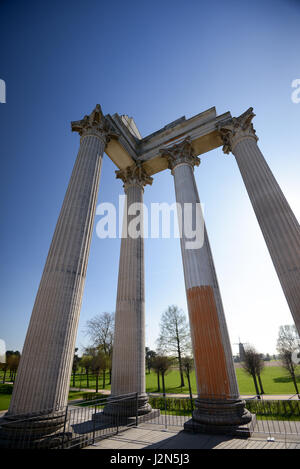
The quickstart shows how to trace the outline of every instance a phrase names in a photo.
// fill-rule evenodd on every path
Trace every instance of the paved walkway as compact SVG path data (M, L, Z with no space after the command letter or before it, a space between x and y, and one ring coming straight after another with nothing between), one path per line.
M267 436L243 439L215 435L197 434L184 432L181 428L171 431L169 430L165 431L162 426L147 424L143 424L136 428L129 429L121 433L95 443L95 445L88 446L84 449L116 449L120 451L130 449L183 449L187 450L192 449L300 449L300 442L287 442L277 439L273 442L267 441Z
M275 394L271 395L265 394L260 397L264 400L287 400L289 399L298 400L298 396L297 395L291 396L293 395L277 395ZM78 391L90 393L95 393L95 389L81 388L75 388L71 387L69 391ZM167 397L180 397L184 398L185 397L189 398L189 394L175 393L167 393ZM110 390L104 389L99 389L99 393L106 395L110 395ZM241 395L240 397L243 399L250 399L254 398L254 395ZM163 396L163 394L161 393L149 393L150 396ZM197 398L197 394L194 394L193 397Z

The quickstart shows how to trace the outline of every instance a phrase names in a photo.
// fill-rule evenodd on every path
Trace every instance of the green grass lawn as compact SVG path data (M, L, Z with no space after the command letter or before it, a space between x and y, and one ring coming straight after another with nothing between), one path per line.
M296 393L292 380L284 369L278 366L271 367L265 367L261 375L261 377L265 393L266 394L290 394L292 395ZM239 388L241 395L255 394L255 389L252 377L248 377L250 376L241 368L237 368L236 371ZM300 389L300 367L295 371L299 373L297 379L298 388Z
M8 409L11 397L11 395L4 394L0 394L0 411L6 410Z
M5 385L5 389L1 383L0 385L0 411L8 409L11 397L12 385ZM69 401L75 400L78 399L84 399L84 392L74 391L70 391L69 394ZM103 396L98 396L101 397Z
M286 373L285 370L277 366L271 367L265 367L265 368L261 376L265 394L295 394L295 389L292 381ZM241 368L236 368L237 377L240 393L243 395L256 395L253 379ZM187 379L185 379L185 386L181 389L180 384L179 374L177 370L172 370L165 378L166 392L171 393L188 393L188 386ZM157 375L153 372L146 375L146 382L147 392L157 392ZM193 393L196 393L196 384L194 370L191 375L191 384ZM300 387L300 376L298 376L299 389Z
M261 376L264 388L265 394L295 394L294 385L284 369L278 366L267 366L263 371ZM187 379L185 377L185 386L181 388L178 370L172 370L165 376L166 392L169 393L181 393L186 394L189 392ZM243 395L255 395L255 389L252 377L251 377L241 368L236 368L237 377L240 393ZM157 377L156 373L152 371L150 374L146 373L146 392L157 392ZM75 387L87 388L87 383L86 378L84 375L80 377L76 375L75 383ZM194 370L191 374L191 383L193 393L196 393L196 384ZM89 389L95 389L96 385L96 381L95 377L90 376L89 381ZM107 375L105 389L110 389L108 373ZM99 389L102 389L102 376L99 380ZM300 389L300 374L298 378L299 387ZM73 379L71 379L71 385L73 388ZM300 366L297 371L300 372ZM162 391L162 382L161 384L161 393Z
M265 394L272 394L276 395L285 394L295 394L295 390L292 382L285 370L277 366L269 366L264 369L261 376L265 392ZM188 386L187 379L185 379L185 386L181 388L178 370L171 370L165 377L166 393L188 394ZM255 390L252 378L246 374L244 370L240 368L236 368L237 378L241 395L255 395ZM146 388L147 392L157 392L157 376L153 371L149 374L146 374ZM0 383L0 411L8 409L11 395L5 391ZM75 382L75 387L87 388L86 378L77 376ZM82 399L82 392L75 392L71 391L69 395L69 400ZM196 394L196 388L195 373L192 371L191 378L192 391ZM89 377L89 389L95 389L96 383L95 377ZM110 389L108 373L107 376L105 389ZM102 387L102 376L99 380L99 391ZM300 389L300 376L298 376L299 387ZM73 387L73 379L71 379L71 387ZM300 372L299 366L297 371ZM162 383L161 385L161 393L162 391ZM1 383L1 374L0 381Z
M74 385L73 377L72 375L70 383L71 387L95 389L96 387L96 377L92 375L89 375L89 386L87 386L87 382L86 375L76 375L75 378L75 387ZM109 375L110 374L106 373L105 385L105 389L110 389L109 379ZM103 389L103 378L101 374L99 377L99 389Z

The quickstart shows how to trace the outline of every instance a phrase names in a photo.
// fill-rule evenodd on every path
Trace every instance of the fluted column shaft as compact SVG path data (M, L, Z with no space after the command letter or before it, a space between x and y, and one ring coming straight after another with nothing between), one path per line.
M139 413L147 412L151 409L147 402L147 397L145 391L145 314L144 259L143 218L143 184L152 182L151 178L144 179L132 168L125 173L120 171L116 175L123 179L126 194L120 255L118 285L115 318L115 328L112 367L112 380L111 395L116 396L129 393L139 393ZM133 237L130 231L130 224L136 216L140 218L140 235ZM129 215L128 211L135 204L139 204L137 215Z
M112 376L112 394L115 395L131 392L137 392L141 393L145 392L145 361L140 358L144 356L145 344L144 334L145 324L144 268L144 243L141 237L134 239L127 237L121 240L117 297L116 305L114 342ZM128 207L133 203L143 203L143 189L138 186L131 186L126 191ZM123 234L128 227L125 215L124 217L124 226ZM129 221L133 217L128 217Z
M239 395L233 362L231 349L221 297L206 228L204 225L204 241L202 247L198 249L186 249L188 240L184 234L184 229L181 239L181 248L186 290L194 355L198 397L237 398ZM174 178L176 201L181 207L182 219L182 225L185 226L184 205L189 203L195 205L200 203L192 166L185 163L177 166L172 171Z
M194 176L194 166L200 164L200 160L194 154L191 140L187 138L182 142L161 152L168 160L174 179L177 206L180 212L179 225L181 225L181 248L193 351L198 395L196 402L196 408L193 414L193 422L187 422L184 428L196 431L213 431L214 425L236 426L251 421L251 416L245 409L245 403L239 399L239 395L230 342L218 283L208 237L201 210L199 197ZM191 246L191 240L187 236L188 213L184 210L188 204L192 209L192 215L189 221L190 226L198 230L198 241L200 241L199 230L204 226L203 244L199 246ZM197 210L201 213L202 223L197 226L196 219Z
M28 414L34 412L58 410L67 404L69 386L80 310L85 279L97 197L103 152L105 147L105 137L103 133L83 134L78 154L57 223L40 283L30 321L9 409L8 415Z
M234 154L251 202L266 243L296 326L300 334L300 226L284 195L257 144L257 138L251 122L254 115L252 108L238 118L234 118L221 129L224 139L224 152L228 154L230 150Z
M162 155L168 159L169 167L172 171L174 178L176 201L180 210L181 238L181 248L186 290L196 375L197 387L199 398L236 399L239 395L233 362L231 349L221 297L211 251L202 213L194 175L194 166L200 165L200 159L194 155L192 143L188 136L184 141L169 148L161 150ZM203 246L191 246L191 240L187 238L186 231L188 223L185 207L190 205L192 209L190 225L199 231L204 226ZM196 225L197 206L201 214L202 222L201 226Z

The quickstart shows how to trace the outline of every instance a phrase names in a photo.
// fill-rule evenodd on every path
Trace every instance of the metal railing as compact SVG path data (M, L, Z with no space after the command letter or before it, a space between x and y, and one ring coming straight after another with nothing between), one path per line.
M158 425L162 426L165 430L170 429L174 429L183 428L185 422L191 419L193 409L195 408L194 399L190 399L189 397L177 397L165 395L154 396L153 394L149 396L149 403L153 409L158 409L160 412L155 418L148 422L147 424Z
M252 421L247 425L251 435L264 437L268 440L272 441L276 439L300 442L300 404L299 400L260 400L255 398L245 399L246 407L253 416ZM177 431L178 427L183 427L185 422L192 418L192 412L196 407L195 400L188 397L177 397L165 395L153 396L153 394L149 396L149 402L153 408L160 409L160 415L148 423L159 425L165 429Z
M138 393L133 393L120 396L82 401L59 410L54 411L44 411L24 418L4 419L0 422L0 446L7 448L26 449L42 449L46 448L61 449L78 448L93 444L100 439L106 438L138 424Z
M0 446L15 448L60 448L65 449L82 447L95 444L98 440L112 436L133 426L143 425L150 429L157 429L177 432L183 429L185 423L192 418L192 412L196 407L195 403L196 399L187 397L177 397L166 395L149 395L149 402L153 410L158 409L149 416L138 416L138 393L119 396L96 397L89 401L83 400L56 411L45 411L31 416L16 418L14 420L0 419ZM253 420L248 425L251 435L271 441L277 440L300 443L300 400L260 400L251 398L246 400L246 407L254 416Z
M249 427L253 435L266 435L270 441L277 439L283 439L286 441L295 441L300 442L300 404L299 400L268 400L246 399L246 408L255 416Z

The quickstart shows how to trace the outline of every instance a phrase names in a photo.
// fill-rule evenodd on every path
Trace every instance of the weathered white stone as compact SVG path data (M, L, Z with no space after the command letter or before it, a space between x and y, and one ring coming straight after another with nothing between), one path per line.
M194 287L211 286L213 290L217 309L219 323L226 360L227 372L229 378L230 396L226 397L238 398L239 394L232 356L231 347L226 322L222 301L207 233L206 228L204 223L204 242L202 247L198 249L187 249L186 241L189 241L183 230L182 236L180 240L186 290L187 292ZM195 156L191 141L188 137L181 143L161 152L167 159L174 178L176 201L182 208L182 226L185 222L184 215L184 204L191 204L194 206L200 203L198 192L194 175L194 166L200 165L200 159ZM200 382L197 372L197 368L195 363L198 396L202 395L206 383ZM193 344L193 348L195 351L194 325L190 320L191 335ZM211 357L207 356L208 364Z
M129 225L134 216L126 215L131 204L138 203L143 204L143 188L145 184L152 184L152 178L148 177L141 168L135 165L123 171L118 171L116 175L124 181L124 189L127 196L125 202L119 269L118 285L115 318L115 327L112 368L112 383L111 390L112 396L116 396L129 393L139 393L139 414L148 412L152 409L147 403L148 399L145 390L145 307L144 264L144 241L143 236L139 236L135 239L127 235ZM143 215L141 206L141 233L143 233Z
M184 228L185 220L183 208L185 204L192 204L195 214L197 205L200 201L194 176L194 166L200 164L200 160L195 155L190 137L178 144L161 151L161 155L166 157L174 178L176 201L182 208L182 228L181 247L190 323L198 397L193 415L192 425L195 431L209 431L213 431L217 424L234 429L251 421L251 415L245 408L245 402L240 399L233 361L231 347L223 307L212 255L206 230L204 224L204 242L201 248L195 249L187 249L187 239Z
M80 132L81 141L79 150L55 230L38 290L29 325L9 409L7 416L60 409L67 404L69 386L78 322L85 279L101 169L102 157L108 135L104 118L99 105L89 116L85 116L83 120L72 123L72 130Z
M119 135L118 139L112 138L106 147L106 152L119 169L123 169L134 164L137 161L142 164L147 174L152 175L164 170L168 167L165 159L160 155L160 150L168 145L172 145L179 142L189 135L193 143L193 149L197 155L205 153L220 146L222 142L221 136L217 129L218 125L223 121L232 116L228 112L217 117L215 106L188 119L184 116L168 124L159 130L143 138L137 130L133 120L127 116L120 116L117 114L105 116Z

